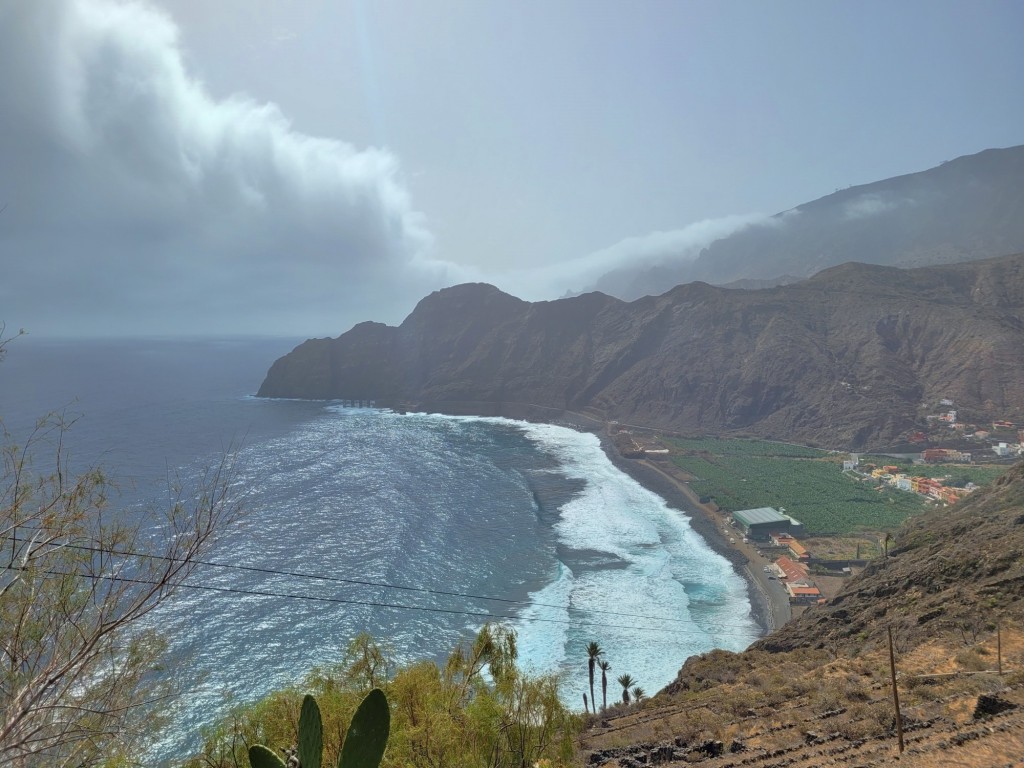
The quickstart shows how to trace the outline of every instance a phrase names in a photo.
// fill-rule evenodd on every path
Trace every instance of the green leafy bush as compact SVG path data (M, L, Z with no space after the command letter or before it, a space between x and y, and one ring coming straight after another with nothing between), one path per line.
M275 692L258 702L237 708L222 722L204 731L204 749L185 765L189 768L262 768L250 760L248 745L266 744L277 750L295 743L304 693L314 695L323 725L322 766L335 766L349 740L340 738L364 696L375 686L386 696L390 713L390 735L380 765L385 768L413 765L449 765L512 768L547 760L554 766L570 764L574 741L582 720L563 705L558 695L559 679L554 675L529 676L517 668L516 634L506 627L487 625L472 642L458 646L443 665L428 660L395 667L387 650L363 633L352 641L341 664L311 672L300 688Z

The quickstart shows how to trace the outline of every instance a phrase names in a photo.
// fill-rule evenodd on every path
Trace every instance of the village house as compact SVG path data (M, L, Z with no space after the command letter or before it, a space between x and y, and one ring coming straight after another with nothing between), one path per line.
M947 487L943 486L941 490L941 499L948 504L952 504L957 502L971 491L973 489L965 488Z
M802 563L796 562L788 556L781 556L775 561L776 573L782 578L790 582L804 582L807 578L809 574L808 566Z
M926 463L943 463L947 462L970 463L973 457L971 453L951 449L935 448L930 448L923 451L920 458Z
M820 591L816 586L787 583L785 586L790 602L794 604L811 605L817 604L823 599Z
M806 549L796 538L789 534L781 533L770 535L771 542L777 546L787 548L795 559L805 561L810 559L810 554Z

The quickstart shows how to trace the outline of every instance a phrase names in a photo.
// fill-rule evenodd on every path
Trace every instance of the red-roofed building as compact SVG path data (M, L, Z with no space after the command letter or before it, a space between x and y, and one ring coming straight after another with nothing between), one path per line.
M787 583L785 586L789 596L790 602L800 604L817 604L822 597L820 590L816 587L803 585L791 584Z
M800 561L806 561L810 559L810 555L806 548L802 546L798 540L794 539L789 543L789 549L793 556Z
M787 556L782 556L775 561L775 564L782 573L782 577L787 581L792 582L800 582L807 578L809 571L808 567L801 563L796 562Z

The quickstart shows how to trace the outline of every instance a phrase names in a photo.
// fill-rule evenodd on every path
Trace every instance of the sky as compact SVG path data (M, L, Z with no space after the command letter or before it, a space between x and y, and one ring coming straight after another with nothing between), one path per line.
M0 316L7 327L45 336L232 335L336 336L363 319L397 323L429 292L454 283L483 280L528 300L555 299L623 266L693 257L713 239L843 187L933 167L954 157L1024 142L1024 3L975 0L882 2L598 0L379 0L0 0Z

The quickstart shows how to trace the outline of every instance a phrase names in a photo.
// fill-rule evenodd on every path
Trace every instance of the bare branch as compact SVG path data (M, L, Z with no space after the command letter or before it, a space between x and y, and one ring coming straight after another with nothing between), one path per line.
M88 766L136 751L159 707L171 694L170 684L151 675L164 642L140 622L175 592L213 545L218 534L237 519L241 508L231 493L231 456L226 457L186 496L179 488L156 533L107 510L109 482L97 469L74 476L67 472L63 441L66 421L41 422L23 447L6 446L0 500L0 661L0 764L17 768L38 764ZM55 443L56 468L41 477L30 471L31 449L51 439Z

